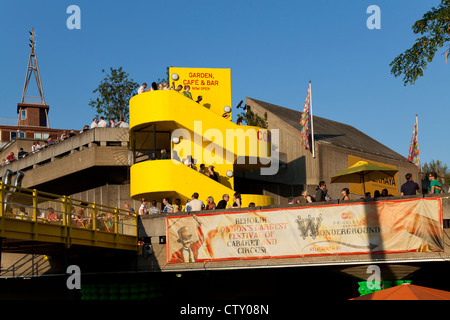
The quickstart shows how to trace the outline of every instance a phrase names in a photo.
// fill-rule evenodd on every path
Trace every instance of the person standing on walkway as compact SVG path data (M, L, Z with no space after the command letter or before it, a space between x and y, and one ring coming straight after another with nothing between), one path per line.
M437 194L443 192L442 190L442 186L437 179L437 173L435 172L431 172L429 175L430 184L429 193L432 194Z
M408 195L416 195L416 191L421 189L420 188L419 185L414 181L412 179L412 175L411 173L407 173L405 176L406 180L407 180L401 187L401 196Z

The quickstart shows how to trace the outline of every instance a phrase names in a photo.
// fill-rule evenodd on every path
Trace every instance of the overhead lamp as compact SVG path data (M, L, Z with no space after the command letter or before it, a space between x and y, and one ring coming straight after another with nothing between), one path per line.
M230 106L225 106L224 108L224 112L227 113L231 112L231 110Z
M226 176L230 178L233 177L233 171L229 170L226 172Z
M172 80L177 81L179 80L179 75L177 73L173 73L171 76Z
M178 137L174 137L173 136L172 141L174 144L178 144L180 142L180 138Z

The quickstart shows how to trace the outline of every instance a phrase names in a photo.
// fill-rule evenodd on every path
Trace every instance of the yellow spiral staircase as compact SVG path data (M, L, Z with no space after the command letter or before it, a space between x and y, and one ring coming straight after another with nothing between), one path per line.
M237 125L218 112L188 98L181 93L174 90L158 90L139 94L130 99L130 141L134 154L134 162L130 170L130 188L132 199L145 198L159 201L165 196L173 201L179 197L184 204L196 191L200 195L199 199L205 202L208 196L212 196L217 204L224 194L229 194L231 200L235 192L240 190L234 190L234 175L235 171L253 170L269 165L271 157L270 132L266 129L250 126ZM273 205L273 197L251 194L242 194L242 206L247 207L252 201L257 206ZM219 177L217 181L197 171L202 163L207 166L212 165ZM195 165L194 169L184 164L189 155L193 158ZM166 150L171 159L161 159L160 154L162 149Z

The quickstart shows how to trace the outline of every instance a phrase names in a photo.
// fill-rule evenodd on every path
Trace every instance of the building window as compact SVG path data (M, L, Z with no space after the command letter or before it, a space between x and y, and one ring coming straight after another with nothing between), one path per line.
M21 110L21 120L26 120L26 110Z
M34 135L34 139L42 139L42 133L36 133L35 131Z
M49 137L49 133L42 133L42 139L48 139Z
M10 140L14 140L18 138L25 138L25 132L15 131L10 131Z

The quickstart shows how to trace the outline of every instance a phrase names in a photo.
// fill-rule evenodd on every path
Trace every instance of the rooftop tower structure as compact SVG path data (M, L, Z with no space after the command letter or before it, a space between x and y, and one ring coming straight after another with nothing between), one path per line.
M27 69L23 91L21 101L17 106L18 120L18 126L30 126L45 127L49 128L49 122L48 118L49 106L46 105L40 75L35 48L36 44L35 38L36 34L33 27L29 33L31 37L29 45L30 47L30 52L28 62ZM32 96L26 94L33 74L37 85L39 96ZM40 101L35 101L37 99Z

